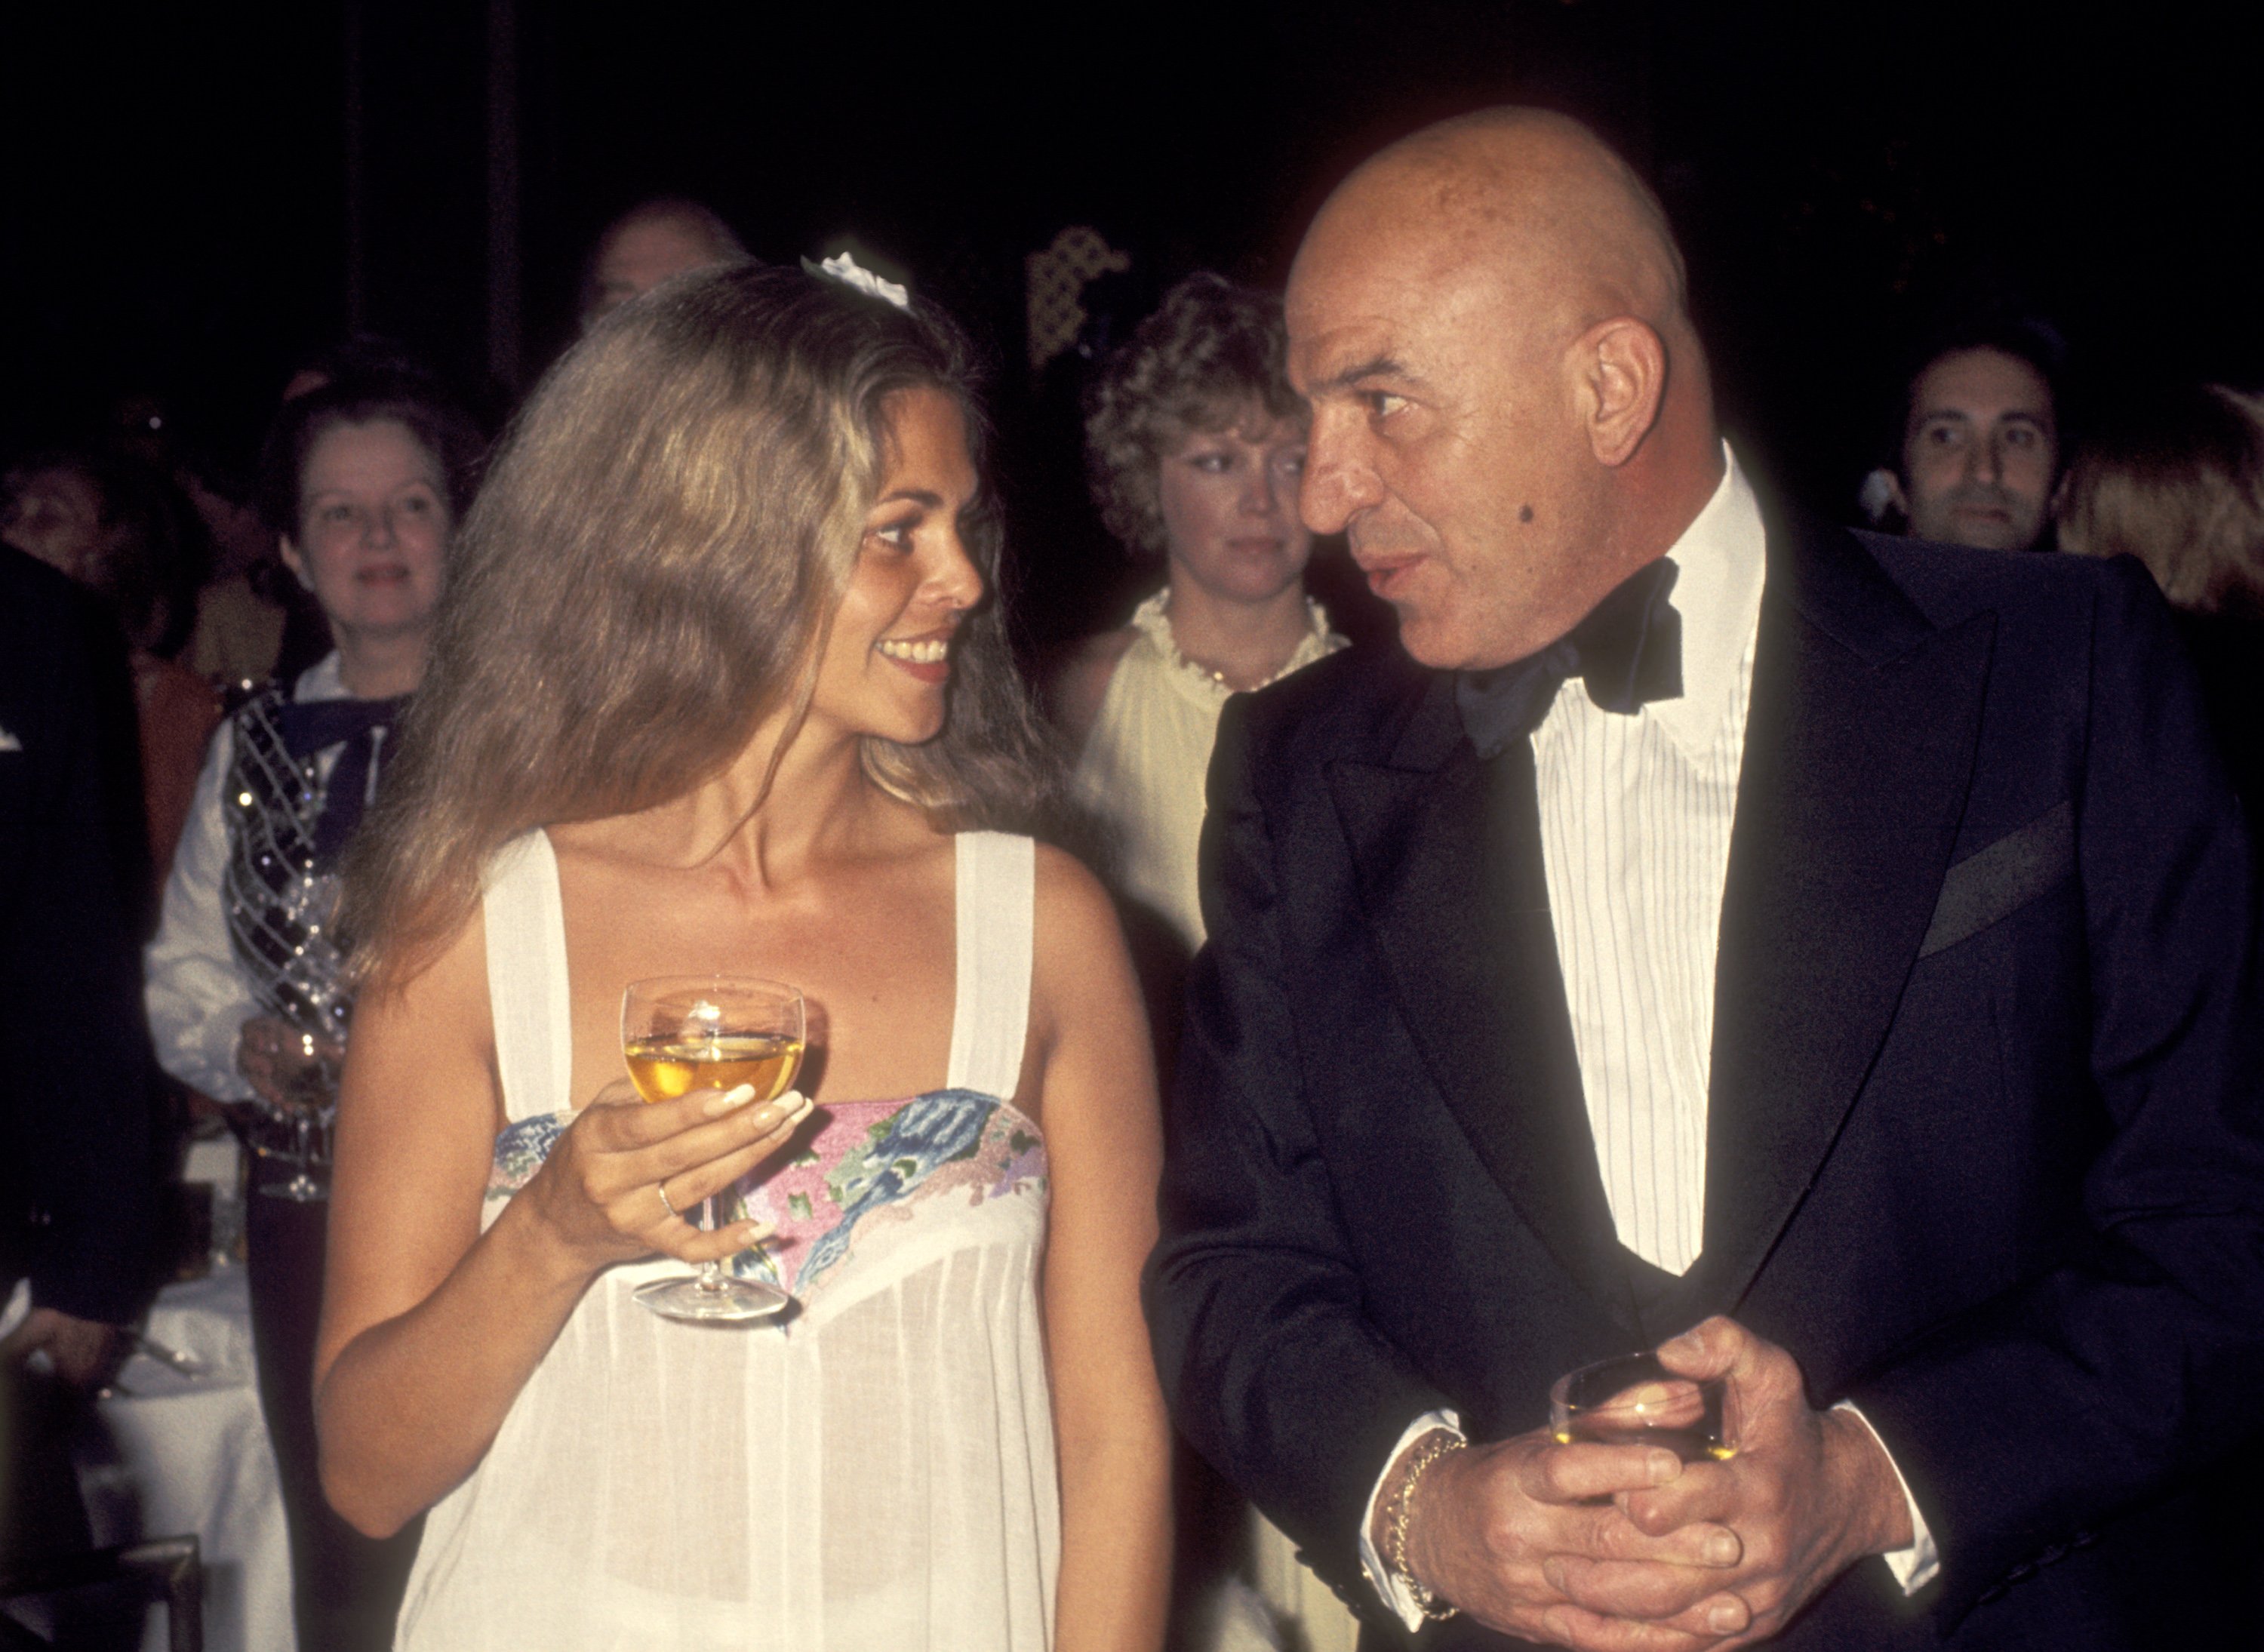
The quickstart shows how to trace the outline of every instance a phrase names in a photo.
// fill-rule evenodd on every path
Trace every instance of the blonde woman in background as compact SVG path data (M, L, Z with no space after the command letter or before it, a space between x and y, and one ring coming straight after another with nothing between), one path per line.
M2060 506L2059 542L2064 550L2093 556L2134 555L2144 563L2179 615L2180 628L2201 672L2217 742L2253 821L2264 808L2264 399L2221 386L2193 385L2122 402L2108 423L2086 438L2066 477Z
M319 1401L324 1485L350 1520L377 1533L431 1509L397 1641L404 1648L1103 1648L1151 1652L1160 1645L1169 1547L1165 1418L1136 1291L1155 1227L1160 1134L1144 1022L1107 900L1079 866L1020 835L1043 804L1036 736L984 587L996 569L965 345L942 315L797 270L739 264L686 276L618 309L568 353L519 415L464 530L461 566L390 793L350 873L345 915L364 975L339 1128ZM708 1090L643 1106L622 1083L621 996L631 980L710 971L787 980L806 995L824 1061L775 1104ZM789 1316L754 1327L683 1326L645 1311L633 1288L688 1263L729 1257L735 1271L773 1267L796 1299ZM750 1173L744 1217L702 1233L680 1215Z
M1121 891L1165 920L1190 955L1204 938L1195 875L1205 779L1220 709L1231 693L1262 687L1344 645L1302 583L1313 543L1296 511L1307 415L1283 375L1284 337L1278 299L1201 272L1179 284L1102 369L1088 398L1087 457L1092 491L1106 525L1136 554L1162 560L1165 580L1122 627L1090 639L1066 664L1052 688L1056 715L1076 752L1075 795L1107 828Z

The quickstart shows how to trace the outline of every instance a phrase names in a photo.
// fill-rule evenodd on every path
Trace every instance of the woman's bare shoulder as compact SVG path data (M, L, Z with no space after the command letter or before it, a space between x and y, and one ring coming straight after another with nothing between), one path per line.
M358 1041L373 1020L388 1028L404 1025L456 1033L478 1048L492 1047L484 904L475 900L455 931L402 975L383 976L365 985L356 1004L355 1034Z
M1070 851L1051 844L1041 842L1034 846L1034 864L1037 899L1041 911L1064 906L1075 909L1079 914L1106 914L1113 923L1113 909L1104 886L1085 862Z
M1050 677L1046 700L1054 721L1075 748L1080 748L1096 721L1115 670L1138 634L1129 626L1099 633L1074 646L1056 666Z
M1073 993L1095 985L1113 989L1129 978L1121 928L1113 899L1098 878L1078 858L1054 845L1037 845L1035 872L1035 974L1040 989L1057 985Z

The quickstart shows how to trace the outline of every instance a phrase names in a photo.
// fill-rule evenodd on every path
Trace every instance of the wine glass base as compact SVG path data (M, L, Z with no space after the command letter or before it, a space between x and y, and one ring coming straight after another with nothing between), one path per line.
M650 1282L636 1288L632 1294L642 1307L665 1318L693 1323L741 1323L772 1318L783 1311L794 1302L790 1294L764 1282L725 1278L710 1285L695 1274Z

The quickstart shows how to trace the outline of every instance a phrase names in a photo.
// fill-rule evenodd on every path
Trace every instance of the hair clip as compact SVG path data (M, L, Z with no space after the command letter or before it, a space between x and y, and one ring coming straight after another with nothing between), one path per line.
M816 264L804 257L801 261L803 269L811 275L831 279L891 304L900 310L909 311L909 294L903 285L882 279L858 264L851 254L845 251Z

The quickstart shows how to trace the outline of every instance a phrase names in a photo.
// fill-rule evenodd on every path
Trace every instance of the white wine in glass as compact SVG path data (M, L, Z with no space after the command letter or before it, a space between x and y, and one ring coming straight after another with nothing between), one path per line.
M632 982L625 992L622 1016L623 1049L631 1080L647 1104L671 1100L697 1089L729 1090L742 1083L753 1086L752 1106L773 1101L793 1084L805 1049L804 1005L800 992L791 985L750 977L695 975L660 977ZM634 1293L638 1302L664 1317L703 1323L749 1322L774 1316L792 1303L790 1294L764 1281L737 1279L725 1273L720 1262L708 1262L696 1273L649 1282ZM702 1200L700 1228L714 1231L714 1199Z

